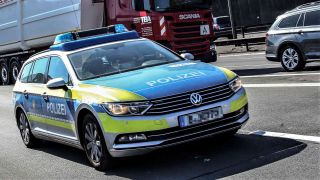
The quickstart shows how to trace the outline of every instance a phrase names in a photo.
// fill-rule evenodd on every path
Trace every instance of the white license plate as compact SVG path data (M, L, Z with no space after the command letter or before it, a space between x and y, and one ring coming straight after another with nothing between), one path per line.
M200 28L200 35L210 35L210 30L209 25L201 25Z
M201 123L209 121L211 121L222 118L223 116L223 112L221 107L217 107L215 108L214 108L198 112L190 114L179 116L178 119L180 127L185 127Z

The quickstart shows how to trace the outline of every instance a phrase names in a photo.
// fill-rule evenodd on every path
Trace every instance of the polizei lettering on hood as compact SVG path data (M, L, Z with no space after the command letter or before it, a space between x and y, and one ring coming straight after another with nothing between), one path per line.
M198 71L197 72L193 72L184 74L177 75L164 78L161 78L157 80L147 82L146 84L152 87L157 85L160 84L165 84L181 80L189 79L202 76L205 76L206 74L202 72Z
M200 14L181 14L183 15L179 15L179 19L181 20L194 19L199 19L200 18Z

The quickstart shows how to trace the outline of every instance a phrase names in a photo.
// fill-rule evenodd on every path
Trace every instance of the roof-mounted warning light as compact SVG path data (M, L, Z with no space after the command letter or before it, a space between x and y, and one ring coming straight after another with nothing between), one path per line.
M132 39L136 39L140 38L140 37L136 31L128 31L128 29L122 24L117 24L115 25L110 26L103 28L90 30L77 32L73 32L57 35L55 39L54 45L50 46L50 50L66 51L69 51L82 48L100 44L119 41Z
M76 40L86 38L100 35L113 34L128 32L128 29L122 24L115 24L117 25L112 25L107 27L96 29L89 30L76 32L71 32L63 34L57 35L55 39L54 44L55 45L59 44Z

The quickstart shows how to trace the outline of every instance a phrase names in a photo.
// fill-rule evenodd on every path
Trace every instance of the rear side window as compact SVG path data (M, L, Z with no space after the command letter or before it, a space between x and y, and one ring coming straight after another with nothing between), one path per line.
M304 26L315 26L320 25L320 10L317 11L307 12L305 16L305 21Z
M44 83L45 79L45 73L47 68L48 58L41 58L43 59L39 59L35 61L33 69L31 76L30 83Z
M65 84L71 85L70 77L64 63L63 62L59 57L51 57L48 73L48 81L52 79L58 78L62 78L67 83Z
M300 14L295 15L291 16L290 16L283 19L278 26L280 28L285 28L296 27L298 20L300 16Z
M25 65L21 73L20 80L20 82L25 83L29 82L28 81L29 75L30 75L30 71L32 67L32 64L34 63L29 63Z

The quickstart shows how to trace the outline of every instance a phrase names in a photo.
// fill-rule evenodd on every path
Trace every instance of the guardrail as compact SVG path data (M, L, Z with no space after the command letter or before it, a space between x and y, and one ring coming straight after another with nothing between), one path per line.
M257 37L247 38L234 39L222 40L216 41L214 42L216 46L223 46L232 45L241 46L245 45L246 46L246 50L249 51L249 46L252 45L258 45L265 44L265 36L261 37Z

